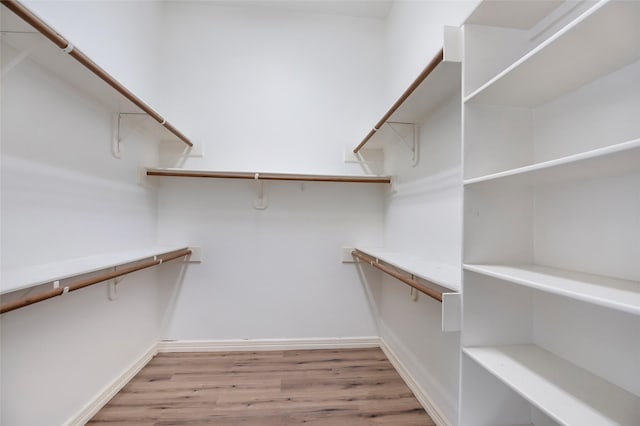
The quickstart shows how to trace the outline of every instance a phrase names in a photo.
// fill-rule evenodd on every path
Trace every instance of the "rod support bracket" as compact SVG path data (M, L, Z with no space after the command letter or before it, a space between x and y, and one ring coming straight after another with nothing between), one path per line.
M265 210L268 206L268 202L267 197L264 191L264 181L260 180L259 173L255 173L254 179L254 183L255 187L256 197L253 202L253 205L256 210Z
M404 146L409 150L411 163L412 167L414 167L418 164L419 158L419 129L417 125L413 123L395 122L386 121L385 123L392 131L400 142ZM403 128L402 132L398 131L398 128Z
M143 123L148 116L146 113L117 113L113 115L112 128L112 141L111 148L112 154L116 159L121 159L122 155L121 148L121 142L129 135L123 135L122 129L123 125L122 124L123 118L134 116L144 116L144 118L135 124L131 130L131 134Z

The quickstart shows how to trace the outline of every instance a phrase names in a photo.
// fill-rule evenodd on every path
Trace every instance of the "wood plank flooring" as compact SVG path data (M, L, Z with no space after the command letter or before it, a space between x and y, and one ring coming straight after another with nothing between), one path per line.
M90 421L90 425L130 425L147 426L216 424L229 425L283 426L304 424L317 425L371 425L418 426L434 424L380 349L375 349L205 353L164 353L156 356Z

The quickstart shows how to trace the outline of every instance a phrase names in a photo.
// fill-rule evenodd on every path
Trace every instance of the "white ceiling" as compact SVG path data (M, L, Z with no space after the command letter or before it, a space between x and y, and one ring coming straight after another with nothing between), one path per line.
M394 0L222 0L211 2L225 6L246 7L285 10L299 12L341 15L370 18L386 18Z

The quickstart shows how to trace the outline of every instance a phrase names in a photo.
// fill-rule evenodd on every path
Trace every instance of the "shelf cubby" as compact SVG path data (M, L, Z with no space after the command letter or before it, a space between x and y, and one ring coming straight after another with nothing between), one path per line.
M535 345L513 345L464 348L463 353L473 360L532 404L560 424L591 425L637 425L640 421L640 397L633 394Z
M629 313L640 315L640 282L582 273L537 265L464 265L465 270L470 271L550 293L559 295Z
M545 103L626 65L640 58L640 27L637 20L640 15L640 3L633 1L600 1L551 37L464 98L466 102L518 106L535 106Z
M576 154L517 168L465 180L463 185L471 185L485 182L500 181L506 181L517 184L531 185L557 183L575 180L590 179L609 176L621 175L640 172L640 138L630 141L624 142Z

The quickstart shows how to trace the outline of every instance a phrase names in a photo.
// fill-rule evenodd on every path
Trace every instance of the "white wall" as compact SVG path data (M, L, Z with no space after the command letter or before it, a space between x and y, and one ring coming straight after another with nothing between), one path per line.
M426 66L443 45L443 26L459 26L480 2L480 0L457 0L453 1L441 0L422 1L416 0L395 0L386 21L387 33L385 45L387 50L385 64L387 71L387 101L381 114L400 96Z
M381 102L384 24L382 20L330 15L318 15L278 10L224 7L209 3L166 3L163 75L167 110L193 132L194 139L204 145L205 157L188 159L184 167L240 170L357 173L361 170L343 163L343 149L354 147L372 121L373 106ZM162 179L159 188L159 235L161 240L184 240L203 247L205 262L190 267L181 286L173 290L173 316L167 320L165 339L233 339L377 336L375 325L354 265L340 263L341 246L381 243L384 194L387 189L374 185L323 183L308 184L265 182L265 190L270 203L266 210L256 210L251 206L255 197L252 181Z
M75 1L35 0L25 0L24 4L104 69L153 108L164 114L159 108L162 90L159 86L159 73L157 68L161 46L158 42L160 17L163 9L162 2L150 0L137 1L109 0Z
M333 173L360 172L360 168L342 163L344 150L355 146L369 130L383 104L384 70L384 20L331 15L297 13L274 9L224 7L205 2L170 2L165 5L162 71L164 100L163 107L176 122L188 129L195 142L205 147L205 157L187 160L186 167L237 170L294 171Z
M419 125L420 137L420 160L416 167L412 169L407 148L396 141L386 141L385 146L385 168L396 176L397 191L387 198L385 207L384 244L388 249L410 253L431 261L459 267L461 261L462 191L460 113L460 97L457 93ZM441 304L423 295L415 303L410 299L408 287L385 275L382 280L379 304L381 336L410 371L419 386L427 393L441 413L452 424L457 424L457 415L460 343L458 333L442 333L441 328ZM443 45L443 25L460 25L478 2L456 2L434 1L427 2L395 1L387 21L388 101L393 101L404 91Z
M136 185L138 164L157 161L156 144L147 137L134 133L125 140L123 160L116 160L110 153L112 115L104 106L56 78L27 59L2 77L1 116L1 258L2 268L25 267L101 253L154 245L156 235L156 191ZM1 339L0 366L0 423L8 425L48 425L65 423L154 344L157 339L159 320L157 271L147 270L127 276L119 286L118 300L108 301L106 283L101 284L4 314L0 320ZM6 64L17 52L2 44L2 63ZM75 14L66 17L73 22Z

